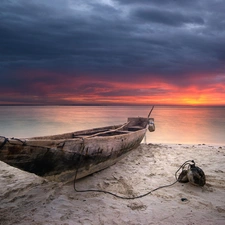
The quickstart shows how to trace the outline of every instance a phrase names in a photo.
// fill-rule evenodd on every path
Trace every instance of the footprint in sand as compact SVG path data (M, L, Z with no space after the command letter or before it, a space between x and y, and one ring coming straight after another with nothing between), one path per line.
M139 210L143 211L147 209L147 206L141 203L134 203L136 202L129 204L126 206L130 208L133 210Z

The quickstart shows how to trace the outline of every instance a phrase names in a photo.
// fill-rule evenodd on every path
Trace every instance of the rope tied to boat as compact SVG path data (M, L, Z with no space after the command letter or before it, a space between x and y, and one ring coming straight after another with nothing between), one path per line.
M22 146L28 145L26 143L26 140L24 141L18 138L14 138L14 137L11 139L18 141L22 143ZM14 144L12 143L8 142L11 144Z
M7 142L9 142L8 138L4 137L5 136L0 136L0 138L3 138L4 139L1 145L0 144L0 149L2 149Z
M185 166L187 165L192 166L190 165L195 165L195 164L194 160L188 160L184 162L175 173L175 181L173 183L166 185L160 186L148 192L137 196L131 197L121 196L111 192L103 190L97 189L90 189L78 190L76 187L77 176L78 170L79 168L76 169L74 181L74 190L77 192L96 192L108 194L121 199L128 200L132 200L145 197L146 196L160 189L173 186L175 184L178 182L180 182L179 177L177 177L177 173L181 170L183 171Z
M6 143L11 144L9 145L14 145L14 146L18 145L18 144L18 143L14 143L9 141L11 140L15 140L21 143L22 144L19 144L19 145L24 146L35 147L41 148L45 148L49 150L52 148L47 146L35 145L27 144L26 140L24 140L24 141L18 138L13 138L15 137L9 138L7 138L3 136L0 136L0 138L2 138L5 140L1 143L0 148L0 150L4 147Z
M7 142L12 145L17 145L17 143L14 143L10 142L10 139L7 138L3 136L0 136L0 138L3 138L4 140L0 146L0 149L2 149ZM26 140L24 141L18 138L16 138L12 137L11 140L13 140L14 140L18 141L22 143L22 146L26 146L27 144L26 145Z

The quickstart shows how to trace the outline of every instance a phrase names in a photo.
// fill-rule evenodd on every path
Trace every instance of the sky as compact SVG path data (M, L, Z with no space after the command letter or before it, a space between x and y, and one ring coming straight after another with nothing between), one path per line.
M74 104L121 105L125 104L134 105L225 105L225 0L219 0L63 0L0 0L0 104L29 104L33 105L46 104L50 105L61 104L66 105Z

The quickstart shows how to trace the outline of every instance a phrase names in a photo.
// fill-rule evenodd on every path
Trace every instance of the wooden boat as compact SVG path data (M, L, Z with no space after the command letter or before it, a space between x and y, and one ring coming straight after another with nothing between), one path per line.
M22 139L0 137L0 159L8 164L26 171L57 180L64 181L68 179L77 169L77 179L84 177L88 175L106 168L115 163L140 144L145 135L147 129L150 125L152 132L154 129L154 119L138 117L136 118L128 118L128 122L122 125L118 125L92 129L57 135L37 137Z

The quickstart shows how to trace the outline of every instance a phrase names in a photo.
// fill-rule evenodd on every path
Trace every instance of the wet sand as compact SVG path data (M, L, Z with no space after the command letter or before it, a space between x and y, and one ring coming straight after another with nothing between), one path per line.
M125 200L117 198L108 194L92 192L80 193L74 191L73 182L66 183L50 181L37 176L12 167L0 161L0 224L8 225L17 224L54 224L58 225L87 224L101 225L106 224L129 224L133 225L154 224L213 224L221 225L225 223L225 146L208 145L162 144L140 144L142 145L133 151L124 159L109 168L82 179L77 182L77 189L99 189L112 192L119 195L129 197L137 196L143 194L163 185L172 184L175 180L175 173L180 166L187 160L194 160L196 164L205 172L206 178L206 183L204 187L193 186L189 183L177 183L170 187L160 189L142 198L131 200Z

